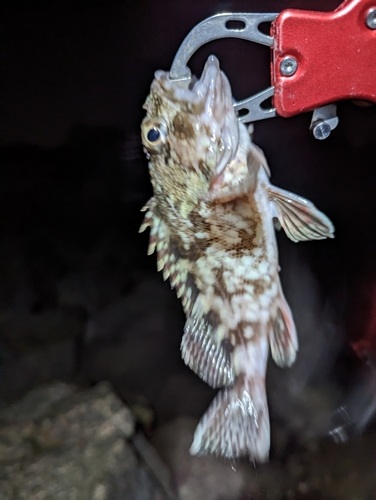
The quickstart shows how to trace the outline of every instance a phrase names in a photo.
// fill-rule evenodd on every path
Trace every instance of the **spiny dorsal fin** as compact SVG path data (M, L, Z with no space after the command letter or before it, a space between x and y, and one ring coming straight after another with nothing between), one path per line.
M157 270L162 272L164 280L170 279L171 287L175 289L178 298L181 298L182 304L186 315L190 314L195 296L194 292L191 288L192 283L189 279L188 265L188 261L180 257L171 241L168 227L160 216L155 199L152 197L142 210L147 211L143 222L139 231L142 232L148 227L150 227L150 234L148 252L148 256L157 251Z

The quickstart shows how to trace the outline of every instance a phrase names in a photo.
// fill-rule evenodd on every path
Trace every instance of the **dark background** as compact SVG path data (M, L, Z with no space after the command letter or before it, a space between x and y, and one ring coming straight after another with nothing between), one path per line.
M142 109L155 69L168 69L183 38L196 23L219 11L277 12L289 7L331 11L339 5L338 0L257 0L225 2L191 0L83 1L9 2L2 10L2 98L3 108L0 177L0 399L4 405L37 384L59 378L86 384L109 379L128 403L142 397L153 407L157 421L164 422L181 415L200 416L214 394L180 360L179 346L184 320L178 301L155 269L155 258L146 256L148 234L136 234L143 217L139 210L151 194L146 163L139 140L139 127L144 113ZM257 123L254 140L266 153L272 172L272 183L311 199L336 225L336 240L295 245L279 234L283 279L301 336L301 351L297 367L287 375L271 367L270 395L273 418L289 420L289 413L278 400L278 379L294 377L302 391L308 382L318 386L332 382L340 393L331 401L333 408L350 390L364 369L349 347L350 340L364 336L372 314L370 298L375 281L375 165L376 109L339 103L339 126L327 141L315 141L309 132L310 113L289 119L278 118ZM208 55L215 52L231 82L235 99L242 99L270 85L268 48L237 40L223 40L202 47L192 59L192 70L199 74ZM312 408L303 401L301 412L312 415ZM307 418L301 426L308 428Z

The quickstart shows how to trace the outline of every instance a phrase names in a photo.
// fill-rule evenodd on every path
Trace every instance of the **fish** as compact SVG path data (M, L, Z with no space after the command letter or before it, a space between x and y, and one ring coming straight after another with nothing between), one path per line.
M270 182L270 172L264 153L252 140L249 130L238 119L234 110L231 87L215 56L209 56L200 78L190 82L170 80L168 72L157 70L144 106L146 113L141 125L141 138L148 159L153 195L142 210L146 213L140 231L150 228L148 254L157 253L157 268L170 283L181 300L186 319L181 345L183 361L206 383L219 391L195 430L190 451L192 455L211 455L231 459L246 457L260 463L268 461L270 445L270 426L265 381L269 349L275 362L281 367L293 365L298 348L298 338L292 314L281 287L275 226L279 224L293 242L334 237L333 223L307 199L274 186Z

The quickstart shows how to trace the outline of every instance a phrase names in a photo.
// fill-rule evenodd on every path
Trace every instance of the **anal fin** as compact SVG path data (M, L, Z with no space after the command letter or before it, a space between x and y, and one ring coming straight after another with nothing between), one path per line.
M213 388L217 388L232 385L234 381L234 373L230 356L226 349L221 345L217 345L214 336L214 329L212 325L203 318L191 317L186 321L185 330L181 344L182 357L185 363L203 380Z

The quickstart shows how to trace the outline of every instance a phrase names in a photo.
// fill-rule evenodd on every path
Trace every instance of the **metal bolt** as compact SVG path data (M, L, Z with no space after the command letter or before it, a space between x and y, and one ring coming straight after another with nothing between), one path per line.
M331 128L329 124L322 120L318 120L312 124L311 129L312 132L314 137L319 140L323 140L327 138L328 138L331 133Z
M369 10L365 20L365 23L368 28L374 30L376 29L376 8L373 8Z
M281 61L280 66L280 70L282 75L286 76L290 76L294 75L296 71L298 66L298 62L297 61L294 57L288 56Z

